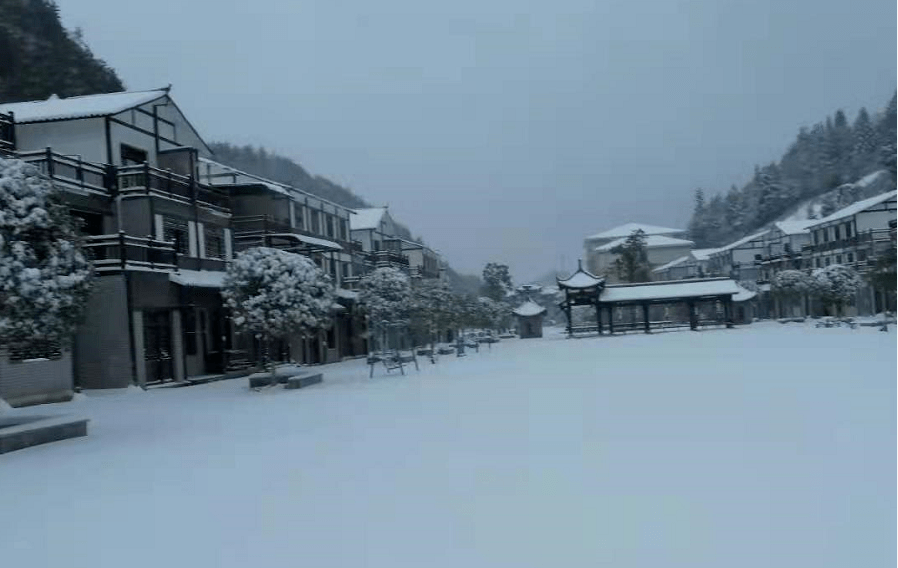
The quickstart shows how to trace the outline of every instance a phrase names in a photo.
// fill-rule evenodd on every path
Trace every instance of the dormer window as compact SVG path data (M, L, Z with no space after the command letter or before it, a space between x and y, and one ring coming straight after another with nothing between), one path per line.
M147 151L131 146L124 144L120 144L120 158L121 164L125 166L134 165L139 165L147 162Z

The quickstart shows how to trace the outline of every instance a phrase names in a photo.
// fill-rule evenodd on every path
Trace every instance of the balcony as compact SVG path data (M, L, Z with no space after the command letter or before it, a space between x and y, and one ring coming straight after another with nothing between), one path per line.
M100 273L116 272L127 270L147 270L174 271L178 265L177 253L174 248L174 243L146 238L135 237L120 233L84 237L84 248L88 251L96 271Z
M393 251L371 251L364 254L367 262L378 268L383 267L395 267L408 269L409 265L409 260L407 256Z
M35 167L54 182L66 190L84 194L92 194L107 197L112 195L108 188L110 179L109 172L106 167L95 163L82 161L80 157L68 156L56 153L49 148L43 151L34 151L17 153L19 158Z
M195 201L201 205L226 212L230 210L230 201L228 193L213 187L199 184L194 178L173 173L169 170L162 170L142 163L142 165L124 166L117 168L117 178L119 191L125 196L137 194L161 194L171 199L189 202Z

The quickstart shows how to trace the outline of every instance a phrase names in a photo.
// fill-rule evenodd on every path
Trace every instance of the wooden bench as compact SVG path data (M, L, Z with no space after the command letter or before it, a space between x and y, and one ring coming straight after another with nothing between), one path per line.
M285 385L285 389L292 390L309 386L323 382L323 376L320 372L316 374L304 375L297 375L286 377Z

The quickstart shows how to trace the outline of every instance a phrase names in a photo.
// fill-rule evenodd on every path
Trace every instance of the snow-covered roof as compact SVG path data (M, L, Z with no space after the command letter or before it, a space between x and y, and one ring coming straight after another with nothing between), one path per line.
M222 288L226 272L220 271L199 271L193 270L181 269L177 272L169 273L169 280L174 283L184 286L207 288Z
M719 248L710 253L709 256L719 253L725 252L737 248L746 243L756 240L765 235L771 230L765 229L757 233L750 235Z
M786 235L793 235L805 233L809 233L807 227L816 222L811 220L791 220L789 221L780 221L775 223L776 228Z
M582 268L582 261L578 261L578 269L571 275L565 279L556 278L557 284L559 288L569 288L580 289L593 287L603 285L605 280L590 273Z
M518 316L525 317L538 315L546 311L546 309L532 301L528 300L517 308L513 310L513 313Z
M679 239L661 235L650 235L644 238L646 248L659 248L679 246L693 246L694 242L683 239ZM625 244L627 237L617 239L595 248L596 251L603 252L609 251L618 246Z
M325 239L294 233L273 233L269 236L291 238L310 245L333 250L342 250L343 247L336 242Z
M887 170L883 169L871 173L858 180L852 184L856 187L863 188L873 183L878 180L882 176L887 175Z
M590 236L586 238L590 240L609 239L613 239L630 236L634 231L641 230L647 235L681 234L684 230L657 226L639 223L627 223L625 224Z
M0 113L14 113L15 123L28 123L55 120L107 116L116 114L161 98L169 94L165 88L147 91L134 91L60 98L54 95L46 100L10 103L0 105Z
M668 281L654 283L608 286L600 293L600 302L626 302L631 301L675 299L738 294L743 289L738 286L734 280L727 278L717 278L717 279Z
M350 224L351 230L366 230L379 228L382 219L387 210L387 207L377 207L373 208L369 208L355 209L355 215L350 215Z
M357 300L359 296L358 291L349 290L341 288L337 288L335 291L336 296L340 298L352 300Z
M718 248L707 248L703 249L695 249L690 252L691 257L698 261L703 261L708 260L709 256L719 250Z
M689 260L690 256L686 255L678 258L654 269L653 268L653 272L661 272L679 265Z
M824 218L813 222L814 223L808 227L811 228L834 221L849 217L867 209L896 197L896 191L894 190L859 201L839 210Z
M740 288L740 292L734 295L731 299L735 302L742 302L750 300L757 296L757 292L752 291L744 288L736 284Z

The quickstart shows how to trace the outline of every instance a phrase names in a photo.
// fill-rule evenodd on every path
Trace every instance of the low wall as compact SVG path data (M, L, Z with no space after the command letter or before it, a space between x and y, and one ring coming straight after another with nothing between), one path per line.
M71 353L65 350L59 359L28 360L20 362L13 362L9 360L5 351L0 348L0 397L13 407L71 400L73 393L73 379Z

